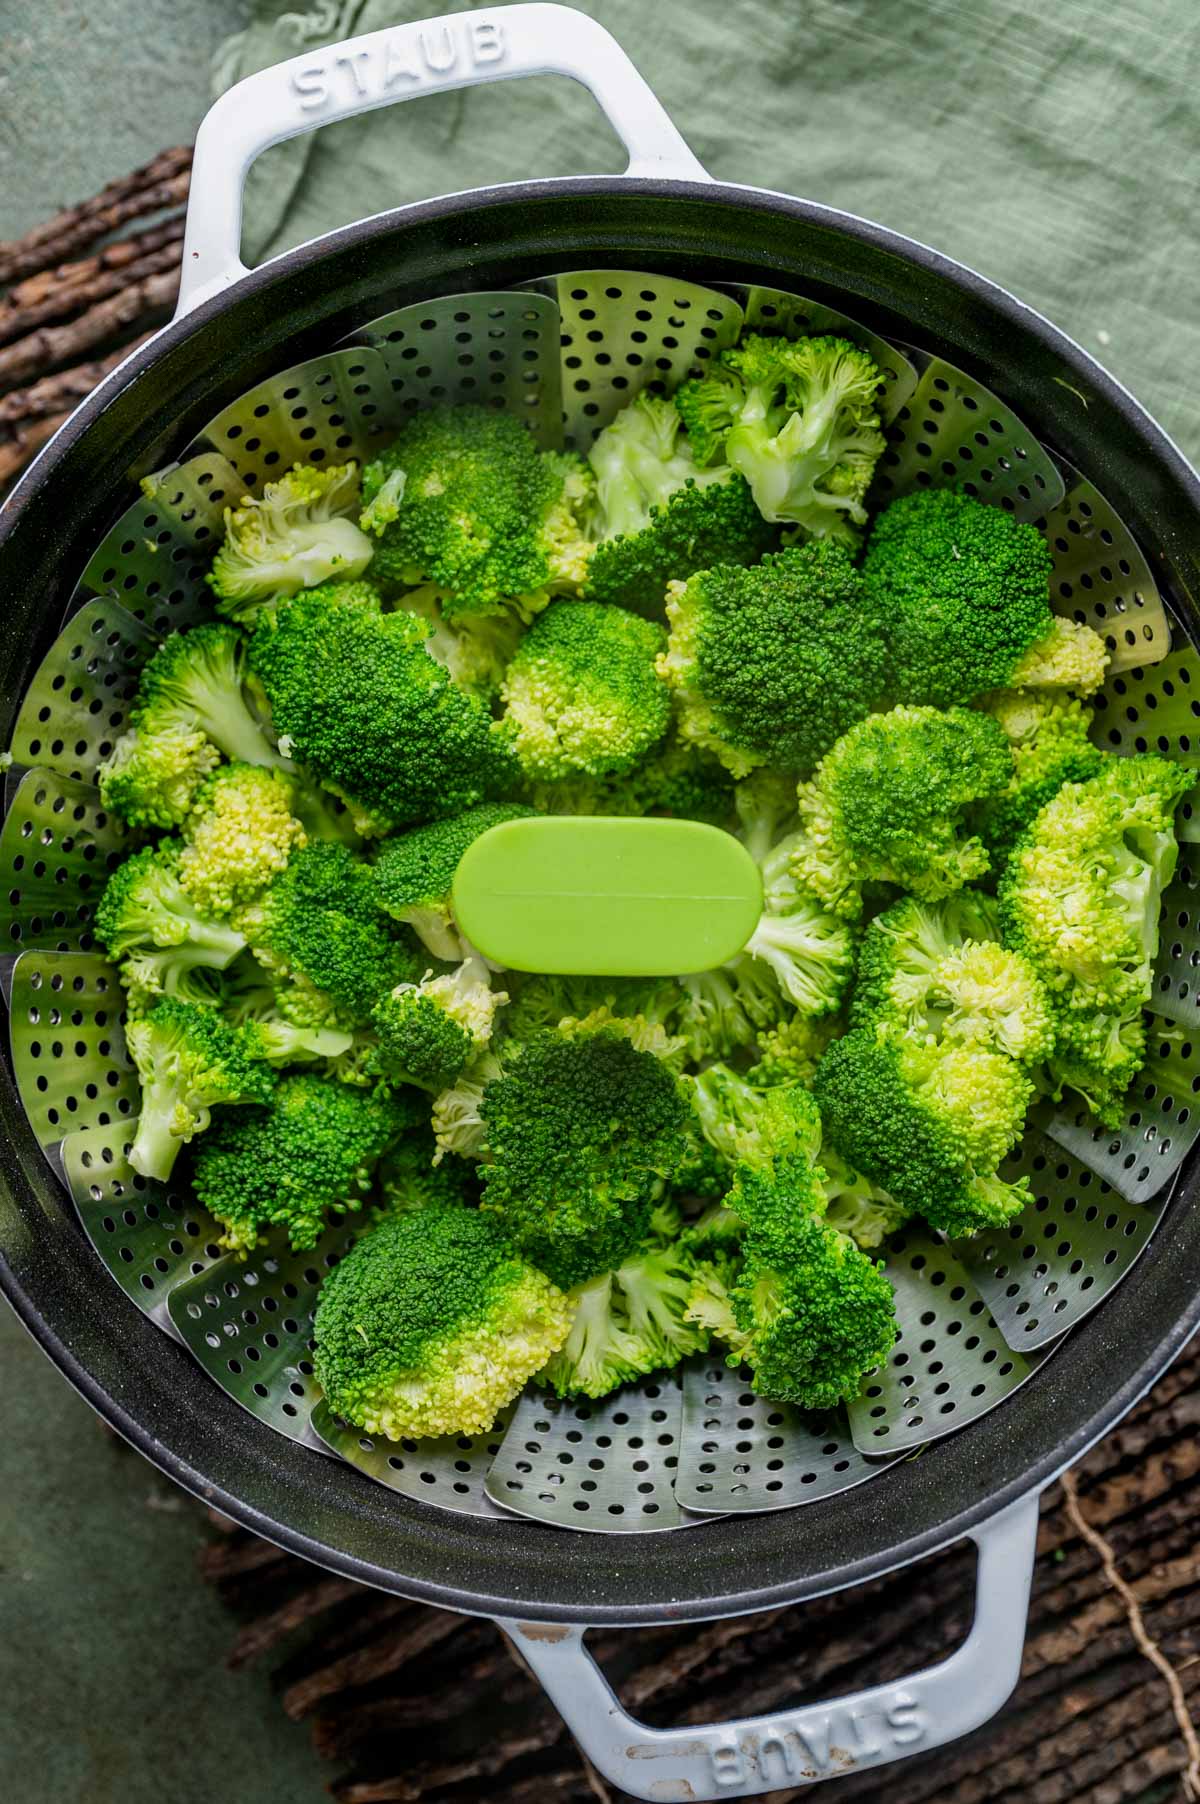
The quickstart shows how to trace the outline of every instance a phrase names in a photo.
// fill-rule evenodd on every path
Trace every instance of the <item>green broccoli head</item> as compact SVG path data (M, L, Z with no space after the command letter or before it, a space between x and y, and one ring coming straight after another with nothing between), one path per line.
M737 788L741 838L759 865L763 886L764 910L741 955L768 966L788 1001L803 1015L815 1018L837 1012L854 975L855 935L853 927L797 882L791 866L798 841L795 831L773 839L785 794L794 809L796 790L776 773L761 770Z
M435 976L428 972L418 983L401 984L378 1000L371 1013L371 1025L380 1042L375 1067L388 1081L412 1084L436 1092L449 1087L490 1042L496 1009L508 1000L505 992L492 990L484 961L472 956L450 973Z
M402 612L383 614L366 607L332 606L315 594L300 594L261 617L250 645L249 665L268 702L282 750L305 763L324 784L347 801L362 832L379 832L381 822L404 823L456 813L503 789L516 775L482 700L459 689L425 648L425 629L419 617Z
M864 600L861 579L843 547L814 543L769 556L752 569L722 564L669 586L667 610L671 636L657 666L674 693L680 735L713 752L738 778L765 763L794 773L810 770L834 741L881 700L889 684L884 639L877 617Z
M201 734L226 757L255 765L280 766L286 762L247 703L243 688L246 679L245 640L233 626L213 622L170 635L142 670L136 704L131 713L131 724L139 736L152 741L167 733Z
M97 781L103 806L133 825L171 830L183 821L200 786L220 761L220 752L201 730L175 722L156 732L130 729L117 740L109 757L98 768Z
M889 882L931 901L948 895L987 872L989 858L980 838L968 835L964 825L970 805L1000 793L1012 775L1012 756L1005 734L991 717L973 710L900 706L857 723L831 748L810 782L800 784L798 795L801 824L791 862L795 878L835 912L853 920L861 913L863 885Z
M666 733L671 717L670 693L655 673L655 658L666 642L661 627L623 609L591 602L562 601L552 604L530 627L507 667L501 692L505 709L503 729L525 774L534 781L551 782L578 774L601 776L629 772Z
M971 820L989 852L993 872L1000 872L1018 839L1040 810L1066 782L1081 782L1100 773L1106 756L1089 738L1091 712L1078 697L1049 690L1009 690L983 697L979 704L999 722L1011 742L1015 770L1005 790L977 807Z
M591 1031L582 1028L544 1031L517 1046L507 1041L501 1074L483 1089L480 1113L490 1162L484 1168L484 1208L497 1213L514 1243L556 1282L568 1287L617 1266L644 1235L651 1207L685 1150L688 1111L678 1083L664 1062L612 1027Z
M868 353L844 339L826 335L792 340L751 333L720 354L709 374L681 386L674 399L698 462L706 465L720 458L745 478L764 519L799 526L807 535L853 543L866 517L864 498L885 443L876 406L882 375Z
M315 1247L331 1215L359 1209L379 1160L417 1118L417 1106L405 1096L378 1096L307 1072L281 1078L271 1095L257 1099L266 1107L216 1110L212 1124L193 1154L192 1177L196 1197L222 1225L221 1244L240 1252L255 1247L271 1227L284 1227L295 1251Z
M538 1375L538 1380L562 1396L603 1397L622 1384L657 1371L671 1368L708 1345L708 1331L685 1316L696 1271L696 1260L679 1242L649 1238L613 1271L602 1273L569 1293L575 1311L567 1339Z
M855 1029L831 1044L817 1069L813 1084L826 1134L836 1154L887 1192L902 1209L923 1215L931 1225L952 1236L1003 1225L1030 1201L1027 1186L1005 1184L997 1175L999 1164L1019 1138L1034 1088L1017 1061L1000 1052L973 1042L923 1043L880 1027Z
M184 846L178 861L179 880L197 905L212 915L225 916L257 894L286 866L292 849L307 842L304 830L292 812L295 785L282 771L232 762L209 776L197 792L183 831Z
M316 1372L330 1409L358 1427L393 1439L481 1433L568 1336L572 1308L562 1292L514 1251L497 1219L478 1210L431 1207L388 1217L363 1238L335 1268L322 1286L315 1320Z
M252 620L264 603L338 579L353 579L361 575L372 558L374 545L352 520L359 507L359 475L355 463L336 466L297 465L278 480L265 485L261 497L245 496L238 507L224 512L226 534L208 579L217 599L218 610L241 623Z
M176 841L165 841L129 856L110 876L97 907L93 927L97 939L115 960L133 959L136 987L147 993L179 994L199 967L223 970L245 948L245 939L236 929L200 908L184 885L181 874L182 849Z
M524 805L512 803L483 804L452 817L413 829L380 842L373 869L380 907L393 919L410 925L434 956L452 963L462 958L463 948L453 918L451 900L453 880L459 862L471 844L493 826L512 819L527 818L537 811Z
M135 1137L127 1158L134 1170L145 1176L166 1182L182 1145L207 1127L215 1105L266 1103L275 1087L275 1074L267 1064L258 1061L243 1031L231 1027L214 1008L166 996L126 1027L126 1043L139 1077L142 1101Z
M959 489L927 488L895 500L876 517L862 567L869 604L887 624L894 693L909 703L949 707L998 687L1065 683L1068 687L1088 692L1101 684L1107 659L1103 641L1087 628L1054 619L1048 603L1051 551L1037 527L1018 521L1003 508L982 503Z
M396 439L364 472L362 527L377 540L373 575L406 586L433 583L441 590L444 613L503 614L511 609L525 619L555 592L580 581L587 558L580 519L589 504L590 476L577 459L539 452L530 434L514 415L474 405L432 407L415 415Z

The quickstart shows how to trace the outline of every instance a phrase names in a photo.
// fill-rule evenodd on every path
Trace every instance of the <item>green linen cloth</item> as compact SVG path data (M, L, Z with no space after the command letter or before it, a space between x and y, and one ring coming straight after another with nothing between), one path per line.
M1005 285L1072 334L1140 398L1194 459L1200 454L1200 6L1192 0L833 0L596 0L582 8L608 26L652 86L705 166L716 178L783 190L858 213L930 243ZM620 170L621 151L590 95L569 80L542 77L418 99L292 140L260 158L248 186L244 250L254 262L347 221L411 200L496 181ZM449 11L495 9L390 0L318 0L310 12L280 11L278 0L260 0L253 23L223 46L214 64L217 91L255 69L336 39Z

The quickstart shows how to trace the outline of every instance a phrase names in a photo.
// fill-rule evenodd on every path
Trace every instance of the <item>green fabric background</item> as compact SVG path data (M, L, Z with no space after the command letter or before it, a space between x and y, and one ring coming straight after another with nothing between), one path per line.
M739 0L684 5L672 0L597 0L584 8L613 30L713 176L795 193L856 212L935 245L1009 287L1077 338L1142 400L1195 459L1200 452L1200 9L1196 0ZM423 99L345 122L271 150L259 161L247 192L245 250L255 261L334 226L398 203L488 182L620 169L620 150L589 95L570 81L546 77ZM448 10L492 11L490 7L412 5L395 0L334 0L278 17L278 0L259 0L257 20L224 47L215 64L216 87L308 46Z

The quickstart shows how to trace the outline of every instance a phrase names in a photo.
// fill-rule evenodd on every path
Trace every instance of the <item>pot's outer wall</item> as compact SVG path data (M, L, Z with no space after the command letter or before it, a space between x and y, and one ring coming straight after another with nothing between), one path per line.
M467 1611L601 1623L708 1617L774 1606L848 1584L930 1551L1049 1478L1112 1425L1177 1353L1200 1321L1200 1224L1192 1162L1148 1255L1010 1403L873 1483L797 1512L726 1518L683 1533L603 1538L514 1521L451 1515L392 1494L349 1467L279 1438L215 1388L197 1365L118 1292L85 1241L35 1142L6 1069L0 1078L0 1280L25 1322L76 1387L126 1437L186 1487L273 1541L367 1583ZM99 388L38 461L0 516L0 575L6 612L0 654L0 699L6 736L27 682L55 631L85 557L130 498L130 479L165 463L218 407L267 374L326 348L338 334L387 309L436 294L506 286L549 271L603 267L677 270L698 281L758 281L840 303L882 331L943 354L972 371L1116 501L1188 622L1200 621L1200 482L1154 423L1083 351L1002 291L936 254L859 220L798 201L734 188L607 179L495 188L399 210L290 253L166 331Z

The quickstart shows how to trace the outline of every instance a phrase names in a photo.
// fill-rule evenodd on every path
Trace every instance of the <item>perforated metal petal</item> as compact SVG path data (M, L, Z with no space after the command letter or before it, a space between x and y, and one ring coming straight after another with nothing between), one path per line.
M67 622L40 665L23 698L8 750L16 763L50 768L65 776L89 781L126 726L129 706L136 693L139 672L160 642L112 596L107 594L87 601Z
M358 330L354 338L374 348L383 360L394 398L393 408L400 423L417 410L436 403L471 403L502 407L527 423L541 447L553 450L562 446L562 387L558 308L548 296L533 292L500 291L448 296L381 315Z
M292 1253L278 1236L243 1260L227 1255L198 1276L174 1287L167 1298L171 1319L186 1345L219 1386L259 1419L288 1438L316 1442L308 1419L322 1395L313 1375L312 1321L321 1281L353 1242L353 1230L343 1226L332 1229L312 1252Z
M97 898L109 873L130 851L133 841L126 825L101 807L98 792L91 786L42 768L25 772L16 782L0 836L0 920L3 924L2 946L15 952L30 946L61 951L89 950L93 943L90 927Z
M1104 638L1110 653L1110 670L1118 671L1159 662L1171 649L1171 631L1163 602L1149 565L1125 523L1097 488L1075 472L1067 471L1068 492L1047 517L1043 526L1054 558L1050 601L1055 612L1091 627Z
M895 1453L910 1450L964 1426L996 1406L1030 1375L1040 1355L1011 1350L978 1290L951 1248L918 1228L895 1237L888 1245L886 1270L895 1292L899 1336L886 1366L868 1380L860 1397L847 1406L854 1442L861 1452Z
M131 1125L122 1121L113 1127L94 1127L69 1134L60 1147L60 1162L85 1232L103 1263L129 1297L160 1326L175 1335L166 1301L174 1285L199 1275L225 1256L216 1244L214 1224L195 1201L186 1182L160 1184L133 1171L126 1158L131 1139Z
M1021 520L1034 521L1059 505L1065 488L1056 465L1024 423L986 387L948 362L933 358L924 369L916 390L887 430L888 444L876 472L873 490L879 504L917 489L959 484L983 501L1003 506Z
M404 1495L457 1512L479 1515L498 1514L486 1490L487 1475L512 1415L512 1407L505 1409L487 1434L439 1438L435 1440L393 1442L352 1427L333 1415L323 1402L312 1412L311 1429L331 1451L379 1483Z
M1095 717L1091 737L1106 750L1125 755L1155 751L1189 766L1200 766L1200 656L1192 646L1184 645L1153 665L1133 667L1113 674L1093 702Z
M80 583L87 590L115 595L135 617L160 634L212 617L212 596L205 579L223 532L223 510L236 503L243 486L225 457L207 451L145 478L143 494L110 530L86 566Z
M59 1141L74 1130L84 1128L114 1129L135 1116L141 1099L137 1079L126 1050L121 1023L123 999L115 969L97 954L29 952L19 957L13 969L10 1008L10 1047L15 1080L30 1124L44 1145Z
M562 1400L546 1395L523 1394L487 1479L487 1495L508 1511L579 1530L615 1533L675 1529L689 1524L673 1493L681 1428L682 1396L676 1374L636 1384L598 1402Z
M1084 1104L1064 1104L1044 1118L1045 1133L1110 1182L1123 1197L1138 1205L1151 1201L1174 1174L1200 1133L1200 1039L1188 1028L1150 1019L1146 1065L1129 1091L1128 1105L1121 1127L1114 1131L1100 1125Z
M594 437L630 399L647 386L670 393L687 377L700 374L716 352L735 342L741 327L742 309L729 295L660 275L612 270L571 272L542 287L556 298L561 317L563 422L567 446L585 453Z
M1160 1220L1170 1191L1165 1191L1151 1208L1127 1203L1110 1185L1071 1153L1035 1131L1029 1131L1017 1157L1007 1164L1002 1174L1010 1180L1022 1172L1030 1177L1033 1202L1008 1228L986 1232L955 1244L955 1251L989 1307L1010 1348L1041 1348L1074 1326L1113 1290L1146 1247Z
M1160 919L1160 943L1154 969L1154 992L1150 1007L1154 1014L1189 1027L1200 1027L1200 892L1188 873L1181 872L1181 879L1170 886L1164 894Z
M219 452L237 474L232 505L244 491L255 492L296 463L332 464L369 458L376 443L394 432L399 422L384 361L375 350L363 347L332 351L277 373L229 404L204 427L194 449Z
M894 345L849 316L797 294L766 287L746 287L733 289L743 308L746 326L762 331L780 333L790 337L827 334L845 338L869 351L883 377L879 393L879 414L885 424L892 421L918 385L918 371L907 356Z
M747 1372L729 1369L716 1348L707 1358L690 1362L683 1375L683 1411L675 1493L677 1502L688 1510L703 1513L756 1512L786 1508L851 1489L877 1475L889 1461L869 1460L855 1447L843 1408L822 1415L807 1413L757 1397L749 1386Z

